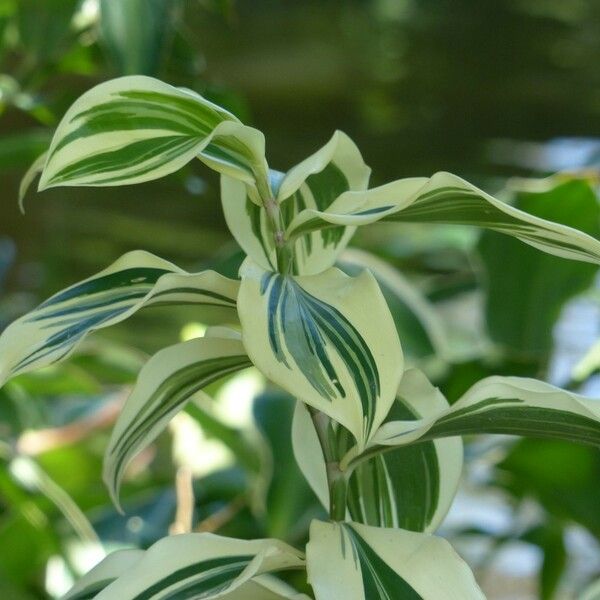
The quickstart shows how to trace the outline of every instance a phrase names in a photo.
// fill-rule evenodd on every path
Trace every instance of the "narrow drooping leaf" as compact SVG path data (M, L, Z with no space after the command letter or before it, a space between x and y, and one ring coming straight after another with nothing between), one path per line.
M238 282L224 277L212 271L188 274L171 263L145 252L135 251L124 255L103 271L54 295L36 308L7 327L0 337L0 383L15 375L49 365L67 357L88 333L121 322L143 307L170 304L196 304L200 306L225 308L234 321Z
M415 178L399 180L364 192L349 192L341 196L326 210L307 209L298 215L289 226L287 235L292 239L317 231L341 225L352 226L364 225L380 221L397 222L441 223L477 226L510 235L540 250L562 257L594 263L600 263L600 241L572 228L544 220L517 209L495 198L451 173L440 172L429 178Z
M356 278L350 278L337 269L330 269L319 275L295 277L282 275L264 270L248 260L241 269L242 279L238 301L238 307L245 347L254 364L270 379L303 401L330 416L351 431L360 445L364 444L374 430L383 420L392 404L403 369L402 352L392 318L374 278L366 271Z
M303 568L304 562L302 554L284 543L269 539L248 541L218 536L207 533L190 533L163 538L148 549L140 560L96 596L94 600L181 600L225 598L255 577L265 573L291 569ZM241 600L247 596L237 596Z
M98 564L79 580L61 600L90 600L94 598L105 588L112 583L119 577L129 571L144 555L143 550L131 549L115 551L107 556Z
M264 155L264 136L258 131L245 126L232 114L191 91L179 89L152 78L143 76L126 76L100 84L82 95L69 109L58 126L51 144L39 186L40 190L62 185L82 185L105 186L129 184L155 179L173 172L197 156L213 169L252 184L265 186L266 166Z
M355 468L349 477L348 500L349 515L353 521L368 525L399 528L415 531L435 531L447 513L455 496L462 470L463 460L462 443L457 437L396 448L391 452L375 455ZM294 417L292 437L295 457L307 480L328 511L329 501L324 458L310 416L304 407L299 402ZM442 394L432 386L421 372L415 369L408 369L401 380L396 399L383 423L399 420L414 421L427 415L435 415L449 406Z
M316 600L338 600L343 598L361 600L485 600L483 595L466 563L458 556L446 540L423 533L410 532L400 529L386 529L367 526L352 522L338 523L328 523L313 521L310 532L310 540L307 546L307 568L309 581L314 589Z
M367 454L375 453L385 447L409 444L435 439L460 435L491 433L558 439L579 443L600 446L600 401L586 398L533 379L514 377L498 377L494 376L482 380L469 389L460 400L447 409L427 418L416 421L398 421L387 423L375 434Z
M209 336L190 340L162 350L152 357L141 371L135 386L124 406L114 429L106 452L103 477L114 501L118 504L119 485L125 468L132 458L155 439L164 429L172 417L183 408L192 395L208 384L228 374L251 365L240 340Z
M305 208L324 210L342 193L352 190L366 190L370 172L354 143L344 133L337 131L324 147L284 174L274 171L270 172L270 186L285 228ZM221 194L224 213L228 226L241 247L257 264L266 269L273 269L276 262L273 235L265 209L257 204L253 196L253 187L224 175L221 179ZM332 266L340 251L344 248L354 231L354 227L338 227L313 233L297 240L293 245L294 262L292 266L294 274L312 274L320 272Z

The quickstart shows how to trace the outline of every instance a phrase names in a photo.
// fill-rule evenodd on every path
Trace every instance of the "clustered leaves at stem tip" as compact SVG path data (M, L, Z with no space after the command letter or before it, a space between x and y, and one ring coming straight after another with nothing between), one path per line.
M131 76L100 84L79 98L62 118L48 150L24 176L20 201L39 170L41 190L57 186L111 186L137 183L168 175L196 157L221 175L221 199L227 226L247 256L235 280L211 271L188 273L169 262L141 251L127 253L101 272L58 293L10 325L0 337L0 382L66 359L91 332L120 322L147 306L195 304L199 317L216 324L202 337L161 350L144 366L115 426L105 455L104 478L115 504L126 467L207 384L252 365L297 399L292 428L293 451L303 474L330 515L330 521L313 520L305 554L276 539L246 541L205 534L176 535L161 540L148 549L115 552L84 576L64 598L107 600L214 598L248 599L305 598L271 574L288 569L305 569L316 600L477 599L484 597L467 566L444 539L431 535L442 521L457 490L463 460L461 436L480 432L552 437L600 447L600 403L532 379L493 376L477 383L451 406L420 370L405 368L401 341L386 299L390 295L418 320L435 351L443 346L444 335L432 307L404 277L368 253L343 254L356 228L378 222L460 224L480 227L514 237L542 251L568 259L600 264L600 242L580 231L527 214L449 173L404 179L368 189L370 171L352 140L339 130L322 148L284 174L268 169L263 133L241 123L234 115L192 91L173 87L149 77Z

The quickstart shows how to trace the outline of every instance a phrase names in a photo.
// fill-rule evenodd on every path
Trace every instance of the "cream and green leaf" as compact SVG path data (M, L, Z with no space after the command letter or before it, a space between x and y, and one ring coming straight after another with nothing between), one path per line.
M600 242L586 234L566 226L544 220L517 209L497 199L462 179L449 173L439 172L429 178L412 178L399 180L364 192L348 192L342 195L326 210L307 209L297 215L288 228L287 235L291 240L332 227L365 225L376 222L408 222L453 224L477 226L510 235L545 252L566 258L595 263L600 262Z
M346 192L360 192L367 189L371 170L364 162L359 150L351 139L344 132L336 131L328 143L315 153L288 171L281 181L276 193L284 224L289 225L299 213L308 209L327 210L340 195ZM341 226L313 232L298 239L293 243L294 269L295 274L313 274L321 272L332 266L340 253L353 235L355 228Z
M243 125L234 115L190 90L176 88L155 79L143 76L127 76L102 83L82 95L69 109L58 126L49 149L39 185L40 190L56 186L77 185L109 186L137 183L158 178L173 172L197 157L217 171L257 186L265 186L267 169L264 154L264 137L261 132Z
M252 595L253 591L266 589L265 598L291 597L277 593L277 586L261 577L263 574L292 569L304 569L304 557L300 552L280 541L268 539L249 541L223 537L207 533L190 533L163 538L144 552L128 555L127 568L119 569L117 561L109 556L95 568L95 576L88 575L79 589L73 589L63 600L82 600L90 598L97 600L182 600L224 598L244 600L264 597ZM105 586L99 591L93 592L101 586L100 577L106 573ZM243 587L256 581L258 586L250 585L245 594ZM118 559L124 556L122 552L114 556ZM83 595L87 587L91 594ZM108 582L116 574L116 579Z
M344 464L357 464L374 454L394 447L454 436L485 433L503 434L565 440L576 443L600 446L600 401L584 397L536 380L527 378L494 376L482 380L474 385L451 407L417 421L395 421L386 423L375 433L367 451L357 456L357 449L350 451L343 460Z
M308 208L324 210L341 194L348 191L362 191L367 189L370 170L365 164L357 147L344 133L337 131L321 149L291 169L285 174L270 170L270 190L277 203L283 226L287 227L300 212ZM256 204L253 187L241 181L224 175L221 179L221 195L223 210L229 229L248 256L264 268L275 270L276 261L273 235L265 208ZM295 241L292 245L293 262L292 269L294 274L312 274L320 272L332 266L354 232L355 227L338 227L315 232Z
M398 529L387 529L363 525L353 522L327 523L315 520L311 525L306 560L309 581L313 587L316 600L338 600L342 598L352 600L484 600L484 596L465 562L459 557L446 540L424 533L419 533Z
M0 384L12 376L49 365L67 357L89 332L122 322L142 307L193 303L203 307L224 309L229 320L236 322L236 300L239 282L226 278L213 271L189 274L169 262L143 251L133 251L124 255L103 271L54 295L36 308L7 327L0 337Z
M241 341L233 337L209 336L193 339L161 350L151 358L141 370L134 388L124 405L113 431L105 456L103 477L114 501L118 506L119 487L124 470L133 457L150 444L165 428L173 416L183 409L192 396L205 386L218 379L251 365Z
M196 157L221 174L223 208L229 229L248 256L240 271L241 283L210 271L192 274L145 252L129 252L102 272L58 293L8 327L0 337L0 385L12 376L55 363L68 356L90 332L122 321L144 306L194 303L203 317L216 309L222 323L241 323L242 334L218 327L199 338L164 349L146 363L114 429L105 458L104 478L116 503L121 479L128 462L159 435L168 422L204 385L252 364L298 399L292 432L294 451L304 475L326 507L332 492L331 522L312 522L306 565L302 553L276 540L243 541L206 534L186 534L163 539L146 551L123 551L109 556L75 586L66 600L182 600L191 599L272 600L303 597L270 574L284 569L306 569L317 600L483 599L469 569L445 540L429 535L445 516L455 494L462 465L462 434L497 433L554 438L600 446L600 403L531 379L492 377L477 383L452 407L420 371L405 368L397 328L385 298L403 306L411 321L418 324L426 349L415 357L446 353L447 340L431 306L401 276L374 257L355 252L346 255L345 266L355 277L332 267L357 227L380 221L473 225L510 235L552 255L599 264L600 242L581 232L522 212L449 173L400 180L367 191L370 172L353 141L338 131L325 146L285 174L268 170L263 133L242 124L235 116L192 91L175 88L149 77L131 76L100 84L78 99L61 120L47 153L36 161L23 179L21 197L41 169L39 190L62 185L112 186L146 181L168 175Z
M393 320L383 297L372 275L366 271L353 279L334 268L318 275L293 277L264 270L248 259L241 268L242 281L238 298L238 308L244 344L253 363L270 379L303 401L328 415L351 431L360 446L364 445L373 431L383 421L393 402L403 369L403 356Z
M257 205L252 199L252 186L231 177L223 175L220 182L221 200L223 212L228 228L244 252L263 268L275 271L277 262L273 234L264 207ZM271 171L271 181L273 172Z
M77 582L61 600L90 600L96 597L102 590L115 581L122 575L127 573L144 555L144 551L136 549L126 549L113 552L107 556L99 563L82 577Z
M256 576L233 591L226 594L223 598L225 600L312 600L309 596L299 593L290 586L270 574Z
M463 467L463 452L460 438L449 438L400 447L391 452L376 454L349 472L347 505L349 518L363 524L430 532L435 531L447 513L455 496ZM311 418L304 406L298 402L293 422L292 439L296 459L305 477L327 510L330 510L325 462ZM431 385L423 373L415 369L408 369L402 378L395 401L383 423L400 420L411 421L437 414L450 406L439 390Z

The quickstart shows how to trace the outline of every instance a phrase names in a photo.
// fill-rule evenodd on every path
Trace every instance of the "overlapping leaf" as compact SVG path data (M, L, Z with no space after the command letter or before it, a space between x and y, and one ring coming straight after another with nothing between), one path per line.
M349 516L356 522L373 526L401 528L413 531L435 531L449 510L457 489L463 465L462 444L459 438L452 438L425 442L412 446L404 446L384 454L378 454L358 466L349 476L348 501ZM306 478L325 507L329 510L329 501L324 458L310 416L299 402L294 416L292 440L296 459ZM413 421L428 415L435 415L448 408L448 403L441 393L431 385L420 371L409 369L402 378L396 399L384 423L399 420Z
M329 142L321 149L290 170L281 181L277 191L277 197L285 226L290 224L297 214L307 209L327 210L336 199L345 192L366 190L371 170L364 162L359 150L349 137L342 132L336 131ZM340 252L346 245L354 232L354 227L334 227L312 233L296 240L293 246L295 261L295 272L299 274L312 274L320 272L332 266Z
M307 549L307 568L309 581L314 588L316 600L337 600L344 598L355 600L484 600L484 596L477 585L469 568L455 552L447 541L424 533L418 533L397 529L386 529L367 526L351 522L343 523L328 523L313 521L310 531L310 539Z
M341 253L338 261L339 267L351 276L366 268L374 275L390 308L406 354L415 358L424 359L434 355L440 358L447 358L450 353L450 344L444 324L432 305L419 289L397 270L387 263L370 253L352 248Z
M449 173L440 172L429 178L413 178L400 180L363 192L349 192L342 195L326 210L307 209L295 217L286 234L292 239L317 231L342 225L349 226L365 225L379 221L437 223L471 225L489 229L513 236L543 251L562 257L594 263L600 262L600 241L569 227L544 220L521 211L495 198L456 176Z
M126 573L144 556L143 550L131 549L119 550L110 554L84 576L77 581L77 582L66 595L62 597L62 600L89 600L95 597L105 588L122 575Z
M175 88L153 78L141 76L126 76L102 83L82 95L67 112L59 124L50 147L40 182L40 189L63 185L91 185L98 186L131 184L158 178L173 172L197 156L213 169L252 184L266 185L266 163L264 157L264 138L261 132L242 125L235 116L192 91Z
M238 283L211 271L189 274L170 263L146 252L134 251L124 255L103 271L54 295L31 312L11 324L0 336L0 383L12 376L51 364L67 357L88 333L123 321L144 306L193 303L197 305L225 308L234 320Z
M348 136L338 131L323 148L294 167L286 174L270 171L270 186L280 212L283 225L287 226L299 212L309 208L325 211L340 194L351 190L360 191L366 189L371 170L365 165L358 149ZM256 204L252 187L224 175L221 180L221 193L224 213L229 227L239 244L250 257L264 268L273 269L276 264L273 236L264 207ZM293 271L297 274L311 274L320 272L332 266L338 254L345 246L354 231L354 227L337 227L312 233L297 240L292 247L294 258Z
M238 308L246 350L255 365L270 379L303 401L330 416L351 431L360 445L364 444L374 430L383 420L392 404L403 369L402 352L392 317L374 278L367 271L352 279L335 268L314 276L288 277L262 269L248 259L241 268L242 280L238 301Z
M66 596L64 600L81 600L92 597L96 600L139 600L146 598L156 600L181 600L223 598L246 600L264 597L251 594L257 591L266 591L264 600L287 597L277 591L278 585L260 576L266 573L304 567L303 555L284 543L270 539L250 541L227 538L206 533L200 534L192 533L163 538L137 557L136 561L127 561L127 568L120 569L115 559L110 556L91 572ZM99 575L105 571L111 579L114 574L120 575L94 596L94 587L100 587ZM81 595L88 588L92 595ZM243 591L246 584L250 585Z
M427 418L416 421L398 421L387 423L376 433L372 441L372 446L363 457L381 450L386 447L416 443L439 438L480 433L493 433L556 439L592 445L600 447L600 401L585 398L536 380L527 378L494 376L484 379L476 384L457 402L447 409ZM346 458L346 463L353 460L351 451Z
M114 429L106 452L103 476L115 503L118 504L119 485L125 468L132 458L155 439L164 429L172 417L183 408L192 395L208 384L226 375L251 365L240 340L233 337L216 337L208 336L181 343L162 350L152 357L141 371L135 386L124 406Z

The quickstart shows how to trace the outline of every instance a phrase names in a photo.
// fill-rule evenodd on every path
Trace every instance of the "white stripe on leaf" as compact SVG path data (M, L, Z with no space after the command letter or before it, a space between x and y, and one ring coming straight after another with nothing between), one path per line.
M136 183L159 178L175 171L197 156L215 170L254 185L265 186L267 169L264 154L264 136L258 131L243 125L234 115L190 90L179 89L152 78L143 76L126 76L102 83L82 95L71 107L60 122L51 143L39 186L40 190L60 185L118 185Z
M142 369L133 390L124 405L113 431L105 456L103 476L114 502L118 506L119 487L125 469L131 459L149 445L165 428L174 415L183 409L192 396L206 385L250 365L241 341L232 336L216 337L212 334L206 337L193 339L161 350L150 359Z
M449 510L458 486L462 470L463 458L461 438L448 438L397 448L392 452L377 454L358 466L350 475L348 494L349 517L360 523L384 527L398 527L409 530L432 532L436 530ZM320 446L310 415L302 403L298 402L294 415L292 431L293 448L298 465L325 509L329 511L329 499L325 464ZM436 415L449 406L442 394L430 384L422 373L414 368L405 372L398 389L397 399L386 418L385 423L408 415L411 420L418 420L419 416Z
M526 378L493 376L482 380L469 389L460 399L449 408L427 418L416 421L397 421L386 423L375 433L368 449L362 455L357 447L353 449L343 458L343 465L356 464L369 456L393 447L417 443L427 440L463 435L490 433L557 439L596 446L600 446L600 401L583 397L537 380Z
M266 271L248 260L241 269L242 277L238 305L244 343L251 360L267 377L308 404L327 414L350 430L360 444L364 444L374 430L384 419L393 401L403 368L402 352L391 314L373 277L366 271L354 279L335 269L330 269L321 274L312 276L288 277Z
M575 229L539 218L517 209L497 199L451 173L439 172L429 178L413 178L400 180L363 192L350 192L343 194L326 210L308 209L297 215L286 232L291 239L326 228L340 225L351 226L365 225L379 221L437 223L469 225L490 229L515 237L536 248L561 257L600 264L600 241Z
M326 523L314 520L311 525L309 542L307 546L307 569L309 581L313 588L316 600L338 600L345 597L354 600L395 600L399 598L411 600L485 600L467 564L458 556L446 540L424 533L411 532L400 529L387 529L367 526L352 522L340 523Z
M15 375L50 365L67 357L90 332L121 322L143 307L170 304L193 304L223 311L226 319L236 321L236 299L239 283L211 271L194 274L187 273L171 263L146 252L134 251L124 255L103 271L54 295L36 308L7 327L0 337L0 383Z
M201 597L205 600L224 597L229 593L240 590L243 585L261 574L305 567L303 555L292 547L277 540L267 539L250 541L233 539L206 533L190 533L163 538L148 549L135 565L96 596L95 600L130 600L145 598L156 600L190 600Z

